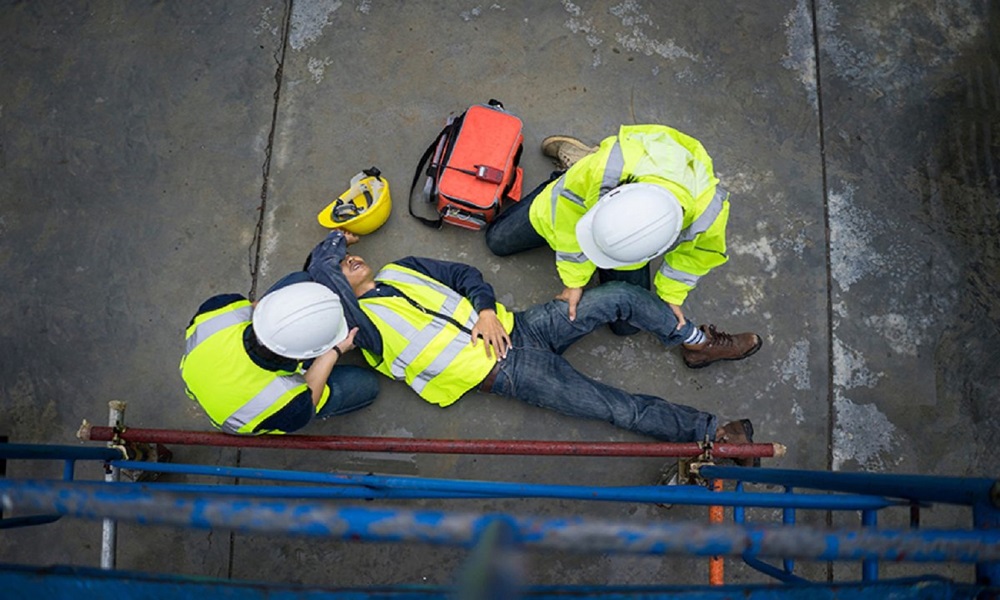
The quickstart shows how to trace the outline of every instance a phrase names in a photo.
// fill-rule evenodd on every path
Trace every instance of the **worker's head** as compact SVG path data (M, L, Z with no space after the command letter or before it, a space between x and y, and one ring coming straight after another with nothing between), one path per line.
M323 285L313 282L302 282L287 286L266 294L255 306L252 317L252 323L255 335L263 346L279 356L301 360L314 358L327 352L347 336L349 330L339 296Z
M682 227L683 210L678 200L669 190L651 183L629 183L620 186L605 194L578 222L576 228L577 240L585 256L598 267L607 269L644 263L666 252L675 242Z
M361 257L351 254L347 254L341 261L340 265L342 272L354 291L356 296L361 296L374 282L375 273Z

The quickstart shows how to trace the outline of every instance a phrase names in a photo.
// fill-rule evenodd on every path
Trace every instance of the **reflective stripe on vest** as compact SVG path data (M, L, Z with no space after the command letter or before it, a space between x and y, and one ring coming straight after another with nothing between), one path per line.
M619 141L616 139L609 153L602 176L602 181L598 199L618 186L624 171L624 156ZM587 209L585 199L574 192L565 190L565 175L563 175L553 188L551 199L551 222L555 224L558 199L562 197L585 209Z
M446 297L440 310L435 311L421 306L432 319L428 325L419 330L389 307L371 303L365 305L365 309L371 312L402 337L408 341L406 347L399 353L390 366L391 375L397 380L406 380L406 367L413 363L445 329L448 322L440 317L444 315L458 321L456 314L463 297L437 281L390 269L385 269L376 276L376 280L426 286ZM429 382L444 371L469 343L471 337L468 332L458 330L456 334L423 370L414 374L413 379L409 384L418 394L422 392ZM473 309L463 323L470 329L478 322L478 316Z
M426 286L447 297L438 312L442 313L451 318L455 318L455 314L461 302L464 298L446 286L430 278L424 279L407 273L389 269L385 269L376 276L376 280L393 281L409 284ZM473 310L465 322L465 326L471 329L478 320L478 314Z
M252 311L252 307L244 307L218 315L198 324L195 329L186 341L186 354L190 354L196 347L213 335L229 327L251 320Z
M585 263L590 259L582 252L575 253L563 252L556 252L556 260L559 261L575 263Z
M623 174L625 162L623 152L617 137L608 157L602 179L599 198L620 185L621 178Z
M673 268L664 261L658 271L662 275L668 278L690 286L695 287L700 277L700 276L682 271Z
M286 393L300 386L305 380L300 377L277 377L255 396L234 412L221 426L222 431L233 434L239 433L241 428L251 422L271 407Z
M717 186L716 191L712 199L701 214L686 228L681 231L677 239L666 252L668 253L682 243L694 240L699 235L709 229L721 213L724 207L724 202L728 197L728 192L720 186Z
M665 253L669 253L682 243L692 241L699 235L709 229L720 215L724 207L724 202L728 197L728 192L720 186L717 186L715 194L703 212L686 228L681 231L677 239ZM700 276L673 268L665 260L657 271L662 275L670 279L695 288Z

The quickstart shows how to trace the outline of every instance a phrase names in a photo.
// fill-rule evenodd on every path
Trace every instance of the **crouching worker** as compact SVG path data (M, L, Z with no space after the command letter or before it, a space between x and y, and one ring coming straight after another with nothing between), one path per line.
M567 415L602 420L631 431L674 443L710 440L738 443L752 442L753 428L748 419L721 424L715 415L649 395L629 393L586 377L560 355L575 342L600 326L621 319L655 335L666 347L682 343L695 327L689 322L678 328L678 320L669 306L647 290L620 282L606 284L588 292L580 301L574 321L569 318L565 300L555 300L513 314L495 300L494 291L476 268L463 264L409 256L385 266L376 274L360 256L347 254L344 236L335 230L313 250L307 268L313 279L338 291L346 304L356 296L361 316L355 324L367 335L357 337L367 361L381 373L406 383L425 400L446 408L471 390L507 396Z
M315 417L322 419L356 410L370 404L378 393L377 378L366 368L348 365L335 366L342 354L352 349L357 329L348 328L339 296L321 284L306 280L305 273L294 273L279 282L254 305L242 295L228 294L212 297L201 305L186 331L186 351L179 366L188 396L199 403L216 427L227 433L243 435L292 432L302 428Z

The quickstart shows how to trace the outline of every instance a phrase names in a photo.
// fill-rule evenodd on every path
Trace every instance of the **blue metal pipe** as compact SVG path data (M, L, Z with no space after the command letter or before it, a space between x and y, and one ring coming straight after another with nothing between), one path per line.
M762 483L820 490L899 498L924 502L936 502L969 506L985 501L1000 509L1000 495L991 496L991 489L1000 482L986 478L964 478L910 475L836 472L713 466L702 466L698 474L708 479L718 478L756 483Z
M876 581L878 578L878 564L877 560L867 559L862 562L862 581ZM862 512L862 526L874 530L877 526L877 515L876 511L867 510Z
M61 445L45 445L0 443L0 459L65 460L114 460L123 458L123 451L114 448Z
M109 488L96 489L70 482L0 480L0 496L7 507L95 519L108 518L138 523L210 529L219 528L251 533L273 533L354 540L425 543L470 546L497 517L507 519L522 547L583 552L614 552L651 555L722 555L759 557L788 557L815 560L855 560L874 559L915 562L955 562L978 563L1000 561L1000 530L970 531L823 531L803 526L745 527L696 523L628 522L574 518L558 519L380 508L331 506L327 503L260 501L245 499L190 497L141 489Z
M20 517L0 518L0 529L10 529L30 526L34 526L48 524L60 520L63 515L36 515Z
M191 494L203 496L231 496L282 499L357 499L361 500L378 499L481 499L498 497L474 493L442 492L385 488L371 488L352 486L285 486L214 484L150 483L134 483L126 482L110 483L91 481L79 481L78 485L99 489L131 489L137 487L150 492L161 491L183 494Z
M166 600L185 600L204 598L238 598L244 600L358 600L375 598L401 600L433 600L461 598L464 590L454 586L419 584L404 584L346 587L304 586L292 583L237 580L212 577L146 573L137 571L105 571L92 568L63 566L47 567L0 564L0 588L11 598L104 598L108 599L151 598ZM693 600L830 600L849 598L857 600L918 600L945 598L953 600L975 600L991 592L983 587L953 582L935 575L870 583L793 583L785 586L761 585L722 586L718 587L663 585L565 585L527 586L521 590L522 597L532 600L627 600L661 598Z
M762 573L785 583L806 583L808 580L793 574L789 569L781 569L761 560L743 556L744 563Z
M811 494L807 495L795 494L713 492L697 486L654 486L598 487L512 483L348 474L303 472L229 467L155 463L132 461L114 461L113 466L130 469L143 469L161 472L329 484L338 485L360 486L370 490L410 490L424 492L436 492L434 496L408 496L413 497L447 497L436 493L456 494L449 497L524 497L700 505L747 506L777 508L790 507L819 510L875 510L897 505L893 502L878 497ZM238 494L251 496L262 492L261 488L253 486L238 486L247 490ZM219 486L207 485L200 492L209 494Z
M782 521L785 526L794 526L796 521L796 512L794 508L784 508L782 516ZM783 561L783 567L785 572L790 574L794 572L794 560L785 558ZM785 486L784 490L786 494L794 494L794 488L790 486Z
M1000 530L1000 511L992 506L981 503L973 507L973 521L976 529L993 530ZM976 564L976 582L993 587L1000 587L1000 561L984 561ZM993 494L1000 494L1000 486L994 486Z

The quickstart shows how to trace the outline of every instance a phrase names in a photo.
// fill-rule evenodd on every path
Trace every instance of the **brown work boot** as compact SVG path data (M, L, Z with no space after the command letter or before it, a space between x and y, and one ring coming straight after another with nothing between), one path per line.
M738 421L732 421L717 429L715 443L737 444L752 444L754 431L752 423L749 419L743 419ZM736 465L746 467L760 467L760 457L748 457L746 458L733 459Z
M721 360L733 361L747 358L759 350L762 344L762 339L757 334L751 333L730 334L717 330L714 325L703 326L699 327L705 336L705 340L700 344L694 345L682 345L682 357L687 367L694 369L702 368Z
M565 170L587 155L597 151L597 146L592 147L587 145L579 139L568 136L560 135L546 137L542 142L541 147L543 154L552 158L558 167Z

